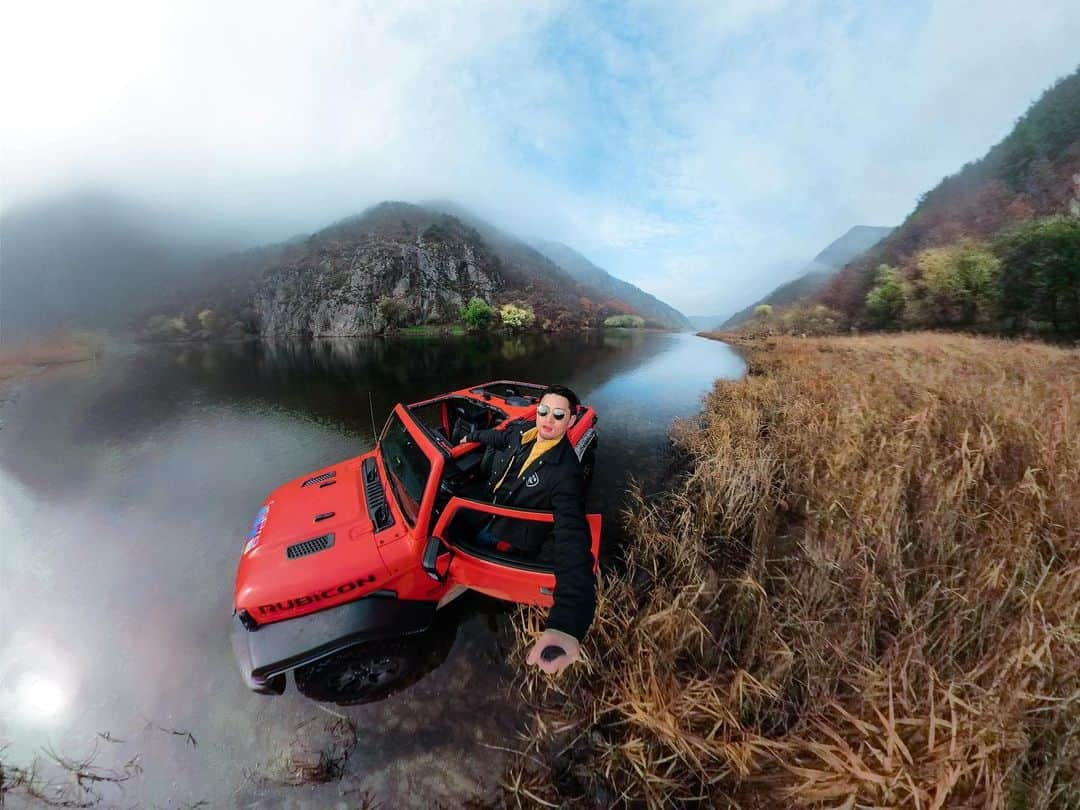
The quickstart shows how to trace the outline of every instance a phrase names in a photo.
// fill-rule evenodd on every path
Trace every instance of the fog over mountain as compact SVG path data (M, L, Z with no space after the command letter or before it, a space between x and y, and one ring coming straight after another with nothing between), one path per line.
M207 220L200 221L172 210L102 192L87 190L3 212L0 216L0 341L16 340L60 328L133 328L133 319L145 309L165 301L195 281L198 270L212 258L240 248L242 241Z
M782 284L767 295L744 308L720 324L720 328L734 328L751 316L758 305L783 306L812 295L823 289L832 277L843 267L863 254L890 234L894 229L890 227L854 226L824 249L793 279Z
M626 312L640 314L650 325L679 329L687 325L678 311L600 269L566 246L551 247L571 259L571 269L451 201L425 206L386 202L317 230L261 245L246 246L240 234L227 234L219 224L183 218L165 208L89 190L0 215L0 266L0 340L14 341L60 329L104 329L143 333L151 316L186 319L186 327L170 330L171 337L194 337L199 313L215 327L202 329L203 336L282 335L356 335L380 331L390 325L379 309L380 300L394 299L401 305L394 318L398 326L457 321L459 308L474 295L494 304L521 300L534 308L542 324L559 329L601 324L606 317Z
M948 0L888 6L684 0L667 4L420 3L274 7L246 0L230 3L104 0L57 10L48 4L6 3L0 6L0 70L6 78L0 129L3 214L88 187L214 223L239 247L266 245L318 229L386 200L453 199L502 230L570 245L592 262L683 312L730 312L767 293L821 246L855 222L901 222L924 189L1007 134L1018 112L1076 64L1080 4L1050 0L1033 10L1012 0L989 0L977 8Z

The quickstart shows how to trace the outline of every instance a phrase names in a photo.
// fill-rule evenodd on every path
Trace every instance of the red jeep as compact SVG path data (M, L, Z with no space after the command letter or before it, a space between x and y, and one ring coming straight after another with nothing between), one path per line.
M475 534L493 515L552 523L552 513L508 508L483 501L491 453L478 443L458 444L474 428L501 427L517 419L533 420L543 386L513 381L495 381L393 409L373 451L284 484L272 492L258 512L239 563L235 589L232 641L237 660L248 687L262 694L282 694L290 670L298 689L313 699L345 703L375 701L414 679L430 644L425 634L440 609L469 589L511 602L550 606L555 582L551 564L475 543ZM583 405L568 435L590 479L597 443L595 411ZM601 516L587 515L595 567L599 547Z

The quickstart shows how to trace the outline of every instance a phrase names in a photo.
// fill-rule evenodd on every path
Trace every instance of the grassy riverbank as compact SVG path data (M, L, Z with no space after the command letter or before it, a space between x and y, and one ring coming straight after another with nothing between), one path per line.
M0 382L20 376L37 368L84 361L97 357L102 349L102 340L94 335L79 333L67 333L9 347L0 348Z
M659 502L636 499L624 517L630 542L626 570L604 577L596 621L586 646L590 663L573 668L552 686L534 674L523 675L522 694L536 707L523 754L507 778L510 802L592 806L891 807L1066 808L1080 805L1080 353L1040 345L939 334L853 337L746 342L750 373L742 382L717 382L698 420L677 426L673 435L690 468ZM537 622L536 613L521 613L522 644Z

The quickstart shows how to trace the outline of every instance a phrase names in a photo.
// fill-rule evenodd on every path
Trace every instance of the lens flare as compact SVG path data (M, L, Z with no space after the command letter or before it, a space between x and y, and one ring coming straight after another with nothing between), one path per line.
M15 691L18 707L21 713L29 719L44 720L50 719L60 714L69 702L69 698L59 683L45 675L35 672L27 672L18 679Z

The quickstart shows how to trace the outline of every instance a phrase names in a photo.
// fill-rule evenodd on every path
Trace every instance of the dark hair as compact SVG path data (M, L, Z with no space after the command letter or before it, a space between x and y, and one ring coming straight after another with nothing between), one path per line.
M570 388L560 385L551 385L546 388L541 395L541 399L545 396L549 394L557 395L566 398L569 402L571 414L577 414L580 405L580 401L578 397Z

